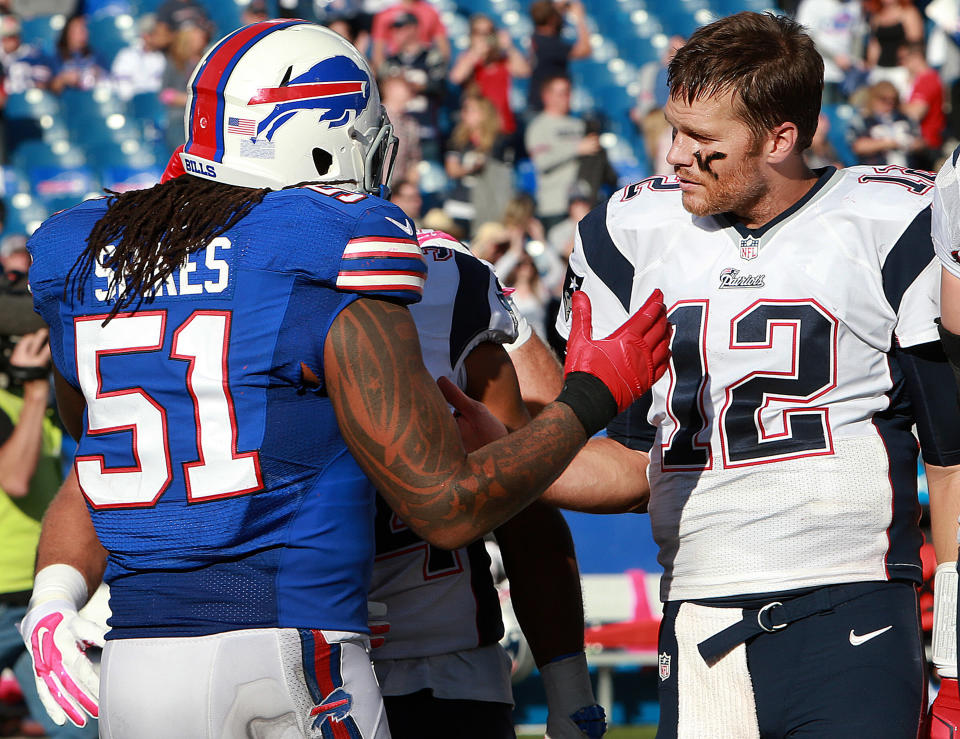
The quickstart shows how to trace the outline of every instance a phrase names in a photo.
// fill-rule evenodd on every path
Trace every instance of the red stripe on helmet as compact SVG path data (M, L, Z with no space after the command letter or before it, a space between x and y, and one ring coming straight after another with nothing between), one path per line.
M268 103L274 103L320 97L326 97L344 94L362 94L364 89L364 82L323 82L272 88L264 88L258 89L254 96L248 101L248 105Z

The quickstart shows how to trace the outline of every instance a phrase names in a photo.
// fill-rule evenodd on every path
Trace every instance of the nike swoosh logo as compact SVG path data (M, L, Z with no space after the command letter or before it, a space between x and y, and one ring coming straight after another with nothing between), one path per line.
M385 215L385 219L395 225L410 236L413 236L414 232L413 225L406 219L402 224L390 217L386 216Z
M856 635L853 629L850 630L849 637L850 644L854 646L858 646L892 629L892 625L861 635Z

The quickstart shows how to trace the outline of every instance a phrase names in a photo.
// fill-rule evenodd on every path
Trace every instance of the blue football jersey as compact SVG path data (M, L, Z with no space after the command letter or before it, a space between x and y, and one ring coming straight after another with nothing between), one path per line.
M124 311L103 325L116 297L110 293L110 272L98 264L85 280L82 301L65 281L95 223L106 213L107 200L89 201L47 220L28 242L35 262L30 273L36 308L50 326L54 362L67 381L84 394L88 407L74 465L101 542L110 553L105 579L111 586L111 638L205 634L240 628L295 627L366 631L365 602L373 551L374 491L344 444L326 390L304 384L300 362L321 371L324 337L337 314L360 295L382 296L409 303L419 300L426 270L411 224L399 208L379 199L324 186L271 192L238 224L191 255L136 311Z

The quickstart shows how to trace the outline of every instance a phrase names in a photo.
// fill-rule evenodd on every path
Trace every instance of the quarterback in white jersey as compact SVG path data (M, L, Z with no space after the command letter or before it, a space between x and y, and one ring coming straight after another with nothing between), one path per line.
M658 736L915 736L924 706L923 660L915 588L920 579L915 423L927 465L939 470L960 463L957 401L945 387L937 330L939 273L930 238L933 174L897 167L808 170L801 156L815 130L824 66L809 37L792 19L742 12L698 29L669 66L671 96L664 112L675 134L667 159L677 176L650 178L624 188L581 221L568 275L567 294L578 288L592 298L594 331L609 332L654 286L662 289L673 329L670 369L646 398L608 426L609 437L630 448L649 452L649 512L664 574L660 591L665 604L659 659L661 714ZM561 336L571 332L566 303L557 321Z
M699 599L857 581L915 577L919 572L916 490L899 484L914 477L916 455L890 456L915 444L908 428L888 417L897 380L888 358L894 339L901 349L937 340L937 272L928 243L931 174L857 167L824 172L802 201L769 228L749 230L721 216L692 217L682 206L679 179L654 177L623 189L582 221L570 265L574 278L593 300L595 331L610 331L655 284L662 284L673 332L671 371L653 389L647 419L657 432L651 448L649 512L665 572L660 584L662 600ZM569 330L562 314L557 329Z

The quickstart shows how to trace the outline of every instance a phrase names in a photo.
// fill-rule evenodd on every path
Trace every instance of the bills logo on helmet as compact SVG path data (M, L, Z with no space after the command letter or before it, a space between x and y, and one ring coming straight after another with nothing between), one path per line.
M369 101L371 82L369 76L352 60L344 56L336 56L317 63L301 75L289 79L292 67L287 69L287 75L278 87L261 88L250 98L248 105L274 104L274 108L257 126L257 137L265 133L265 138L269 141L280 127L298 112L305 110L325 110L318 122L328 122L331 128L345 125L353 118L362 113Z

